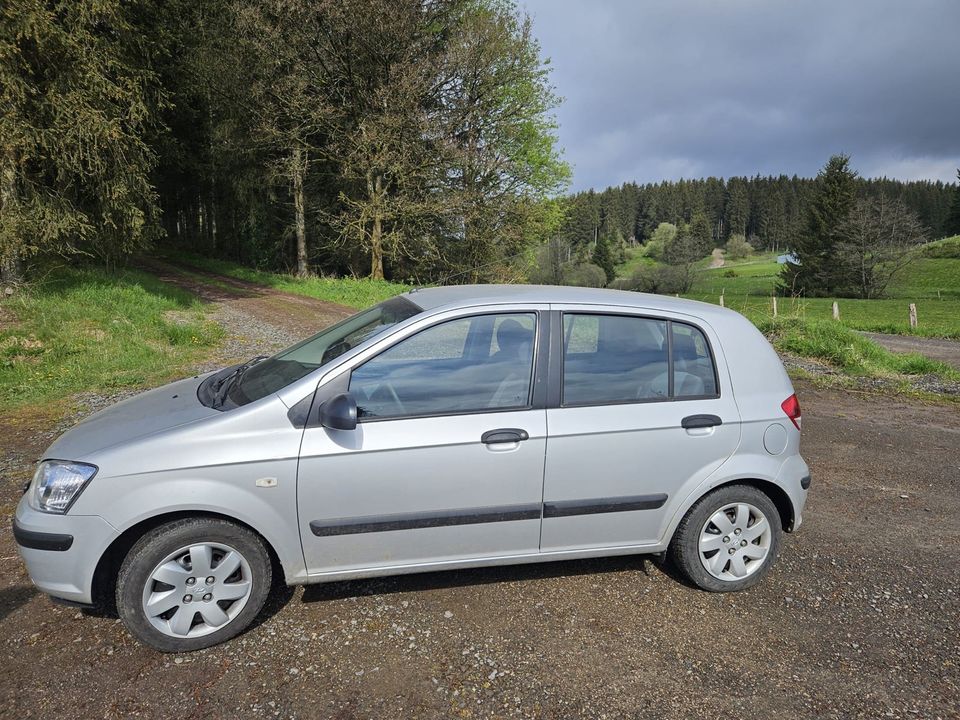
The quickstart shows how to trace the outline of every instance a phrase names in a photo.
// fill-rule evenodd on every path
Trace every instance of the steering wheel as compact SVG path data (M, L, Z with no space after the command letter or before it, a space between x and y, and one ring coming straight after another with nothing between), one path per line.
M385 389L401 414L406 414L406 410L395 389L392 384L385 380L381 385L381 388Z

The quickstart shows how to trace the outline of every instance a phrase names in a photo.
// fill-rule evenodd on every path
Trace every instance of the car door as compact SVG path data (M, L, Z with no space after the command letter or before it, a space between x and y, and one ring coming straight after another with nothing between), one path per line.
M549 432L544 487L544 505L541 550L548 551L654 544L661 538L674 508L685 498L691 488L718 468L736 449L740 437L739 413L729 387L721 382L717 367L717 344L707 328L687 318L626 313L622 308L578 308L570 305L555 314L553 352L560 362L551 362L551 399L548 415Z
M358 426L352 431L309 426L304 432L298 475L298 513L308 573L362 574L366 570L458 561L538 552L546 433L545 366L538 370L535 362L548 330L538 320L547 307L520 306L449 316L419 324L409 335L355 365L341 380L358 404ZM536 392L538 373L543 392Z

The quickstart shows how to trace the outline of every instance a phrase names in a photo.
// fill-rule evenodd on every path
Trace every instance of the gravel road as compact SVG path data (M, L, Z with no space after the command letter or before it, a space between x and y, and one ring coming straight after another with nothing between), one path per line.
M17 555L8 524L0 526L0 712L10 718L392 718L421 717L642 718L745 717L830 718L959 718L960 708L960 415L955 406L932 405L847 390L824 390L797 383L804 412L803 450L814 479L803 528L787 538L778 565L760 587L738 595L713 595L694 590L648 559L624 558L440 573L277 590L255 628L228 644L189 655L162 655L134 643L114 617L93 617L52 603L32 588ZM246 358L302 335L308 317L317 317L314 329L345 311L256 288L241 287L210 298L235 341L224 353ZM6 430L0 437L0 506L10 515L36 458L53 437L77 418L40 410L0 417ZM109 401L90 395L78 416Z
M862 334L893 352L902 353L918 353L950 365L960 371L960 341L947 339L916 336L894 335L864 332Z

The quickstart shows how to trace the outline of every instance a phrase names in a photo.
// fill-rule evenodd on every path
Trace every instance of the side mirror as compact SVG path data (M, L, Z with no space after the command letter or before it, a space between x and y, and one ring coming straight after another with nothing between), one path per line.
M357 417L358 413L356 401L350 393L341 393L325 401L320 409L320 422L323 427L339 430L354 430L357 425Z

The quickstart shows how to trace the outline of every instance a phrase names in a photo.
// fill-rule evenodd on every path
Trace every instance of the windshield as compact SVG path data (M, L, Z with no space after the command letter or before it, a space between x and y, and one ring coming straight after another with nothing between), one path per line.
M421 312L420 308L403 297L395 297L350 317L283 351L246 369L243 373L239 374L227 393L229 400L236 405L244 405L276 392L387 329Z

